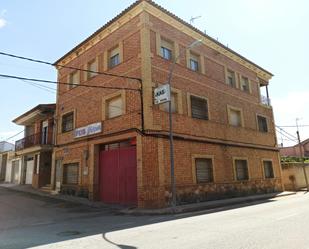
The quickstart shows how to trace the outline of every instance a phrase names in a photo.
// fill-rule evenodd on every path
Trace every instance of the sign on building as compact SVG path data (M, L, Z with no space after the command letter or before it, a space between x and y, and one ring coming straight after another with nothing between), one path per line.
M81 137L93 135L101 132L102 130L102 123L100 122L92 124L91 124L87 126L75 129L74 133L74 137L76 138L80 138Z
M154 102L155 104L159 104L164 103L170 101L170 85L168 84L166 84L159 87L154 90Z

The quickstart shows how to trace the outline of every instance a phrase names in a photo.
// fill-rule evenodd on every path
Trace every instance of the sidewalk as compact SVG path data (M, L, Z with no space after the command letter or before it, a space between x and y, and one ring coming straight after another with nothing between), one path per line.
M88 206L93 208L108 209L122 214L139 215L161 215L168 214L183 213L206 210L225 207L234 205L238 204L251 203L264 200L269 200L274 198L287 196L296 194L298 192L292 192L286 191L277 193L273 193L256 195L226 199L182 205L173 208L169 207L160 209L154 209L124 208L123 206L115 205L108 205L101 202L94 202L87 199L74 196L63 195L58 193L49 193L41 190L35 189L28 185L21 185L9 184L1 183L0 187L6 188L15 191L23 192L45 197L52 198L65 201Z
M55 193L54 191L48 192L38 189L31 188L33 187L29 185L19 185L7 183L2 183L1 182L0 187L6 188L11 190L20 192L27 193L39 196L61 200L68 202L84 205L94 208L104 209L108 209L112 211L119 211L124 208L122 206L105 204L101 202L97 202L91 201L86 198L83 198L75 196L64 195L59 193Z
M170 207L159 209L124 209L120 212L124 214L143 215L154 215L173 214L193 212L200 211L206 211L210 209L221 208L230 206L238 204L252 203L258 201L269 200L275 198L287 196L296 194L297 192L284 191L284 192L271 193L267 194L263 194L241 197L233 198L217 200L190 204L182 205L174 207Z

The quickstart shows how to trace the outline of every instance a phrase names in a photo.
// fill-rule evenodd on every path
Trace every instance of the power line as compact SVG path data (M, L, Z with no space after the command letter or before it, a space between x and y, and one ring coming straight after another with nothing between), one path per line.
M53 88L47 86L43 86L39 84L31 82L29 82L24 80L20 80L27 84L29 84L40 89L48 92L54 94L58 91L57 90ZM98 101L98 100L86 97L80 95L78 96L67 91L62 91L64 92L59 92L59 96L63 95L64 94L71 95L71 96L80 98L85 100L90 101L97 103L101 103L101 101ZM122 110L123 111L124 109L120 107L116 106L110 105L111 107Z
M115 77L123 78L128 79L136 80L140 82L142 81L141 78L127 76L123 75L119 75L110 73L103 72L90 70L88 69L83 69L69 66L65 66L60 64L57 64L46 61L40 60L22 56L12 54L3 52L0 51L0 55L6 56L18 59L25 60L32 62L43 64L51 66L59 66L59 67L71 69L80 71L93 73L110 76Z
M277 132L289 140L295 142L298 140L296 139L292 139L283 133L279 130L277 130Z
M10 137L4 140L5 141L7 141L17 136L23 132L25 131L23 130Z
M72 83L67 83L56 81L47 80L31 78L21 77L13 75L10 75L0 74L0 77L7 78L22 80L29 81L45 83L50 84L57 84L64 85L77 86L91 88L111 89L116 90L125 90L136 91L140 91L140 89L133 88L119 87L111 87L95 85L88 85Z
M297 137L296 137L283 129L277 126L276 127L289 136L294 139L297 139Z
M296 128L298 126L295 125L279 125L277 126L283 128L287 128L291 127L292 128ZM300 127L309 127L309 125L305 124L307 125L298 125L299 128Z

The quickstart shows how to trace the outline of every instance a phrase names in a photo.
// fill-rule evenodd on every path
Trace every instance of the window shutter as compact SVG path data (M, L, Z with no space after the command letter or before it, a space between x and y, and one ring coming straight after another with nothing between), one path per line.
M79 168L79 164L77 163L74 163L70 164L65 164L64 167L64 173L63 180L64 184L72 185L76 185L78 184Z
M248 170L247 161L245 160L235 160L236 171L237 179L238 180L248 180L249 176L248 175Z
M92 72L87 72L87 75L88 79L89 79L97 75L96 71L97 72L98 71L97 68L97 60L92 60L94 61L89 62L87 68L90 71L94 71Z
M74 120L74 113L72 112L67 114L66 114L62 116L62 132L65 132L73 130L74 126L73 128Z
M110 58L118 54L119 54L119 47L115 48L110 51Z
M191 96L191 114L193 118L203 119L208 120L208 104L206 99L201 98L193 96Z
M195 160L196 171L196 175L197 183L203 183L212 182L213 180L213 174L212 163L212 159L203 158L199 158Z
M258 125L259 131L264 132L268 132L267 119L265 117L259 116L258 117Z
M272 163L271 161L263 161L264 169L265 178L274 178L274 174L273 170Z
M123 114L123 112L122 107L123 109L122 103L122 99L120 95L119 97L117 97L108 101L108 118L111 118L119 116Z
M240 111L236 110L230 109L229 116L230 114L230 124L234 126L241 126L241 116Z

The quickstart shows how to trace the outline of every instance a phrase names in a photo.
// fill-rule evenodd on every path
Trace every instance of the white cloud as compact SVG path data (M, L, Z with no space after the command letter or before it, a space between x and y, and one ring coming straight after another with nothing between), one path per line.
M4 18L0 18L0 29L6 26L7 22Z
M2 11L1 9L0 16L0 29L6 26L7 24L7 22L5 18L4 19L4 15L8 12L6 11L8 10L4 9Z

